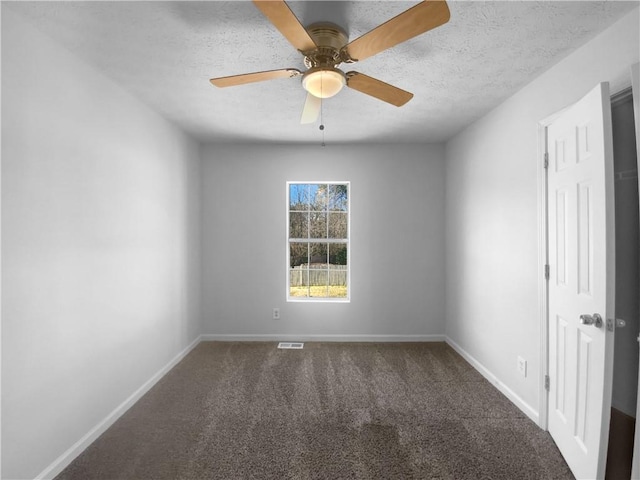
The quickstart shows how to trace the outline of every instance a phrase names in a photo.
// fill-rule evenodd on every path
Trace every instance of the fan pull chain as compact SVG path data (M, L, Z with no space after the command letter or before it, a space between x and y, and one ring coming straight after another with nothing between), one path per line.
M321 130L322 134L322 141L321 146L324 147L326 146L325 141L325 127L323 123L323 101L321 98L320 118L320 124L319 129Z
M324 131L325 127L323 121L323 101L324 99L322 93L322 87L323 85L322 78L321 76L320 88L321 92L320 105L320 124L319 129L321 130L322 134L322 141L321 146L324 147L326 146L325 141L325 133Z

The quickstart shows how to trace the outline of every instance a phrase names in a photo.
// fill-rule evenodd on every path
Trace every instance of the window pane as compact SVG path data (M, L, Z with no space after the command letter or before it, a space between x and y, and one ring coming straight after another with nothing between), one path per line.
M315 212L310 212L310 223L309 238L327 238L327 213Z
M328 289L328 295L326 296L333 298L346 298L347 296L347 289L346 285L344 286L334 286L330 285Z
M289 215L289 238L308 238L308 230L309 212L291 212Z
M327 211L328 189L328 185L324 184L312 184L310 190L310 194L312 199L311 206L311 210L322 211Z
M344 244L329 244L329 258L330 260L328 280L329 288L328 296L335 298L347 298L347 243Z
M309 269L309 292L311 297L328 297L328 272L326 268L321 270Z
M329 244L329 262L334 265L347 266L347 243L336 243L334 244Z
M306 211L309 209L310 199L310 185L306 184L290 184L289 189L289 205L290 211Z
M292 297L309 297L309 276L308 269L304 266L298 266L290 269L290 288L289 295Z
M347 211L348 197L347 184L336 184L334 185L329 185L329 191L328 206L329 210L336 211Z
M328 245L325 243L309 243L310 259L310 268L317 268L323 266L326 268L328 251Z
M290 243L290 267L296 267L304 264L305 266L308 262L308 243Z
M348 213L330 212L328 219L328 232L329 238L342 239L347 239L347 229L348 222L347 217Z

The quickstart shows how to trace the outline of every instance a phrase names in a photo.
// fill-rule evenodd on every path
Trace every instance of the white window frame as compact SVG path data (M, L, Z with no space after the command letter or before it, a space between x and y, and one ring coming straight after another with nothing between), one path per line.
M350 302L351 282L351 252L350 248L351 232L351 186L350 181L330 181L286 181L286 248L286 298L287 302L318 303L346 303ZM346 278L347 288L346 297L294 297L290 296L290 243L292 243L290 237L290 185L318 185L322 184L327 185L347 185L347 235L346 239L315 239L307 237L306 240L312 243L327 243L346 244L347 252L347 263Z

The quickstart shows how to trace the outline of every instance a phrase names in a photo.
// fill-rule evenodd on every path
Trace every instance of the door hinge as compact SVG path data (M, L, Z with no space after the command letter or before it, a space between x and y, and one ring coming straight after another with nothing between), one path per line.
M545 375L544 382L544 387L546 391L549 391L550 389L550 379L549 375Z
M546 264L544 267L544 275L546 280L549 280L550 276L550 268L549 264Z
M544 155L543 164L545 169L547 169L549 164L549 156L548 152L545 152Z

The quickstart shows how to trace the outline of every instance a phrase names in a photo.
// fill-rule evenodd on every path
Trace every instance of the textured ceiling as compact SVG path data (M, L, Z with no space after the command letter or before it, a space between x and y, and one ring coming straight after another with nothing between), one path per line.
M155 110L202 141L235 142L321 142L320 124L300 125L299 121L306 94L298 78L276 80L222 89L211 86L208 78L288 67L304 70L303 58L249 1L217 2L103 2L41 2L3 2L3 8L11 8L70 51L117 82ZM561 1L522 2L518 1L452 1L450 23L345 69L356 70L410 91L416 96L400 109L348 88L323 103L322 115L327 143L367 142L436 142L446 140L635 7L639 2ZM417 3L393 1L293 1L288 3L303 25L326 20L344 27L352 40Z

